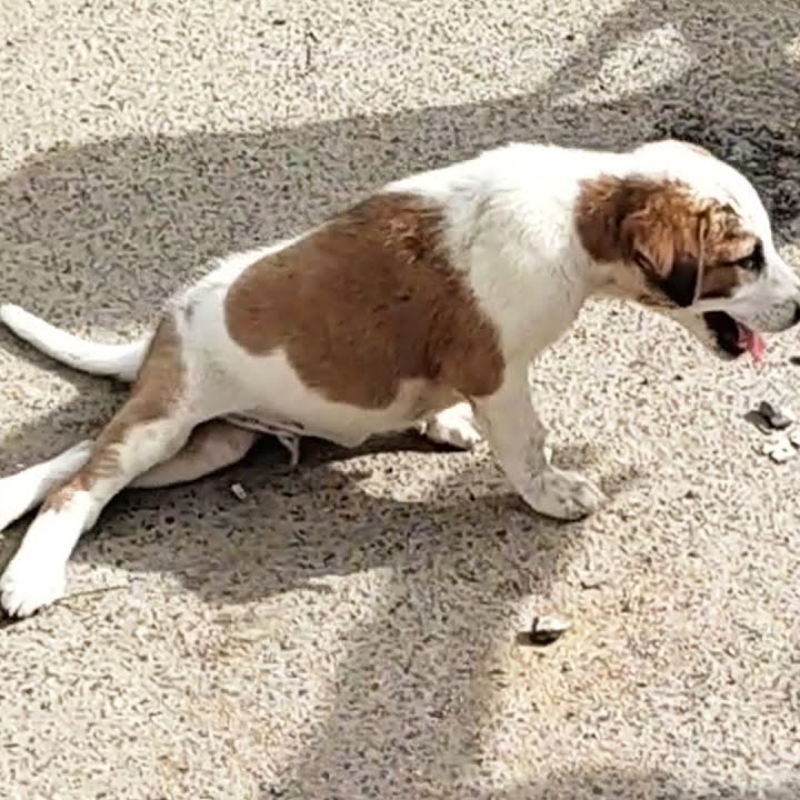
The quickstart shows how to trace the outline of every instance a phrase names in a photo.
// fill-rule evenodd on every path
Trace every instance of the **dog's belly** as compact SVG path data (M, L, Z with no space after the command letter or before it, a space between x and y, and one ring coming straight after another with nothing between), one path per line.
M451 390L420 379L407 380L400 383L395 397L388 405L367 407L331 400L322 392L305 384L281 351L266 356L254 357L222 340L216 344L217 364L224 364L219 383L220 406L228 405L228 397L236 397L238 407L229 406L221 414L232 423L277 436L300 438L311 437L327 440L345 447L356 447L372 436L408 429L425 416L455 403L462 399Z
M260 402L225 415L226 419L236 425L276 436L285 442L311 437L326 440L345 447L356 447L372 436L402 430L411 426L422 415L418 411L419 402L415 392L403 391L396 401L384 409L365 409L347 404L331 402L312 391L306 390L302 393L289 393L285 396L272 396L259 398Z
M336 403L328 403L315 396L314 401L292 407L283 403L277 404L268 410L263 408L248 409L225 415L225 419L236 425L278 437L284 444L304 438L311 437L329 441L344 447L356 447L372 436L406 429L422 416L415 398L401 397L386 410L364 409Z
M235 425L275 436L291 450L296 447L300 439L311 437L329 441L344 447L356 447L372 436L404 430L430 414L459 402L461 398L451 394L410 391L410 386L391 406L383 410L365 409L321 401L315 397L313 403L299 404L293 408L280 404L268 410L261 408L253 408L224 415L225 419Z

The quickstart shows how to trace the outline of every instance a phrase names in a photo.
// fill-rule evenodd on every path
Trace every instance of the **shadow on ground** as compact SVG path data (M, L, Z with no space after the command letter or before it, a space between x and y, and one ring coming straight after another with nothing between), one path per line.
M675 777L666 773L642 774L609 773L571 773L560 775L551 782L522 786L485 796L485 800L528 800L548 800L552 798L568 798L572 800L582 800L592 798L651 798L659 800L787 800L797 797L800 783L796 782L763 789L756 788L744 789L713 783L703 788L685 788Z
M738 22L759 17L755 0L740 0L735 11L725 2L706 2L675 18L667 2L638 2L610 17L579 52L536 94L483 104L430 108L374 118L359 117L290 129L247 134L198 134L174 139L133 137L56 150L40 157L0 183L0 251L26 263L25 275L0 271L3 296L68 325L100 323L113 330L125 327L131 312L150 320L166 286L176 288L203 272L207 257L288 235L385 180L462 157L510 139L537 139L575 145L623 148L644 139L673 134L707 146L751 175L772 211L779 240L790 239L800 208L800 82L784 52L800 17L784 21L771 14L756 31ZM122 529L118 536L103 532L76 556L117 564L134 536L139 562L120 565L141 572L169 571L211 603L240 602L304 585L313 577L389 565L396 576L382 607L400 619L415 591L415 559L438 558L442 570L466 570L458 578L459 592L471 583L475 602L489 602L480 591L483 564L491 561L462 532L485 529L480 545L507 565L492 585L503 587L494 601L499 620L515 600L546 588L580 538L580 526L561 526L531 517L507 494L499 474L487 458L475 463L456 453L445 502L406 503L361 492L359 476L340 452L315 444L309 460L297 473L286 474L277 448L263 447L248 460L269 472L245 504L235 505L226 487L249 472L243 467L183 489L124 495L104 514L99 530ZM401 663L402 644L385 638L386 616L360 629L336 679L336 701L326 722L297 757L285 785L319 783L332 765L350 764L346 787L331 786L328 797L355 796L364 749L381 745L381 720L415 715L412 699L397 692L397 706L383 709L353 702L377 679L376 664ZM604 59L620 41L669 23L676 27L697 59L693 71L641 92L573 105L563 99L594 80ZM446 786L457 777L447 764L478 759L483 708L481 664L461 676L448 672L448 653L468 631L450 630L445 618L409 619L405 635L433 648L441 665L436 681L470 691L472 724L462 718L457 730L442 718L430 720L430 739L423 745ZM50 455L109 413L121 395L108 392L106 383L56 369L80 390L81 397L7 434L1 467ZM581 796L635 797L607 777L575 776L559 779L555 789L535 784L490 795L509 800ZM236 544L237 520L263 513L265 531L250 567L225 586L218 576L232 577L217 558ZM213 498L221 513L195 517L194 544L171 537L174 518ZM414 764L400 754L382 759L397 786L413 779ZM50 368L50 363L2 333L2 347ZM712 796L676 788L647 796L693 800ZM510 527L512 541L531 540L531 551L521 557L507 544ZM731 789L713 796L749 800L758 795ZM441 457L404 438L399 446L423 451L414 457ZM291 521L292 537L280 540L280 515ZM474 499L470 488L475 481L491 489ZM446 606L446 585L431 589ZM392 470L391 456L383 456L379 469ZM73 297L70 307L47 298ZM319 504L321 495L337 505L334 510ZM777 791L763 796L779 800L791 794ZM357 567L347 566L356 549L360 554ZM363 716L352 716L352 707L369 709ZM273 786L264 797L284 796ZM103 396L86 404L85 395Z

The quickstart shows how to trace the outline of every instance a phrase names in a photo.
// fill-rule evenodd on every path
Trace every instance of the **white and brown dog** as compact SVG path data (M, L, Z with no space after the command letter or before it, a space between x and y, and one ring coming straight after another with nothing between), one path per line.
M0 316L13 331L59 361L84 370L134 382L128 401L93 442L84 442L49 461L0 481L0 530L44 501L19 549L0 580L1 604L10 615L26 616L63 595L67 561L81 534L93 525L106 504L126 486L159 486L192 480L241 459L262 432L276 434L294 451L299 437L313 435L350 447L375 434L417 427L436 440L469 447L482 434L514 487L537 513L572 520L594 511L604 498L600 490L581 476L550 465L545 429L529 396L528 369L532 359L567 330L590 295L608 295L641 303L680 322L720 356L761 355L764 343L758 331L778 332L800 319L800 281L775 251L769 218L754 188L739 172L696 146L664 140L621 154L518 143L487 152L477 158L394 182L300 237L222 260L209 275L173 300L152 335L130 345L86 343L11 305L2 306Z

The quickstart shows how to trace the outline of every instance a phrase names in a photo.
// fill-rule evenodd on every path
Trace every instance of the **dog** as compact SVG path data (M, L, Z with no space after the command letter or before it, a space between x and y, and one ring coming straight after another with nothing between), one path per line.
M762 357L763 334L784 331L800 320L800 280L776 252L769 217L753 185L738 171L701 147L664 139L616 152L527 143L510 143L459 162L393 181L300 236L217 261L208 275L172 299L152 332L138 342L116 345L84 341L10 304L0 307L0 318L19 336L66 365L132 383L128 399L95 440L80 443L57 457L0 481L0 529L42 504L0 581L0 603L10 616L25 616L59 599L65 591L67 562L82 533L93 526L104 506L126 486L153 487L190 481L240 460L262 434L277 435L296 459L301 438L313 435L350 448L379 433L415 429L437 441L467 448L483 437L513 487L535 512L565 521L582 518L602 505L604 493L586 478L552 465L545 427L536 412L527 381L530 364L570 328L588 297L603 296L633 301L677 321L720 358Z

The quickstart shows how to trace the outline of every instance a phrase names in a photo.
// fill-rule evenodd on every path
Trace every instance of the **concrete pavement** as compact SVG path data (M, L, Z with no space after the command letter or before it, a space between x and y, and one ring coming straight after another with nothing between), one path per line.
M30 620L0 628L0 795L16 798L255 798L453 800L788 798L800 797L800 548L797 459L779 467L753 452L761 437L741 416L763 398L800 407L797 334L771 339L764 369L718 363L672 325L632 308L609 304L588 307L578 327L543 359L535 378L560 463L585 469L612 493L612 503L584 524L560 525L531 516L511 494L483 446L474 455L438 452L409 437L350 454L314 444L292 474L278 445L261 447L246 464L183 489L125 493L80 546L70 569L70 599ZM202 272L207 257L290 234L384 180L518 137L616 148L662 134L692 137L745 169L765 194L785 256L800 268L800 7L794 2L658 0L583 2L246 2L155 0L95 3L5 0L0 12L0 295L79 332L114 340L140 332L167 293ZM0 470L5 473L53 453L92 431L123 396L116 386L57 367L0 332ZM567 614L575 627L550 649L521 649L515 637L535 613ZM17 524L0 542L4 561L25 527ZM241 502L229 490L238 481L248 493Z

